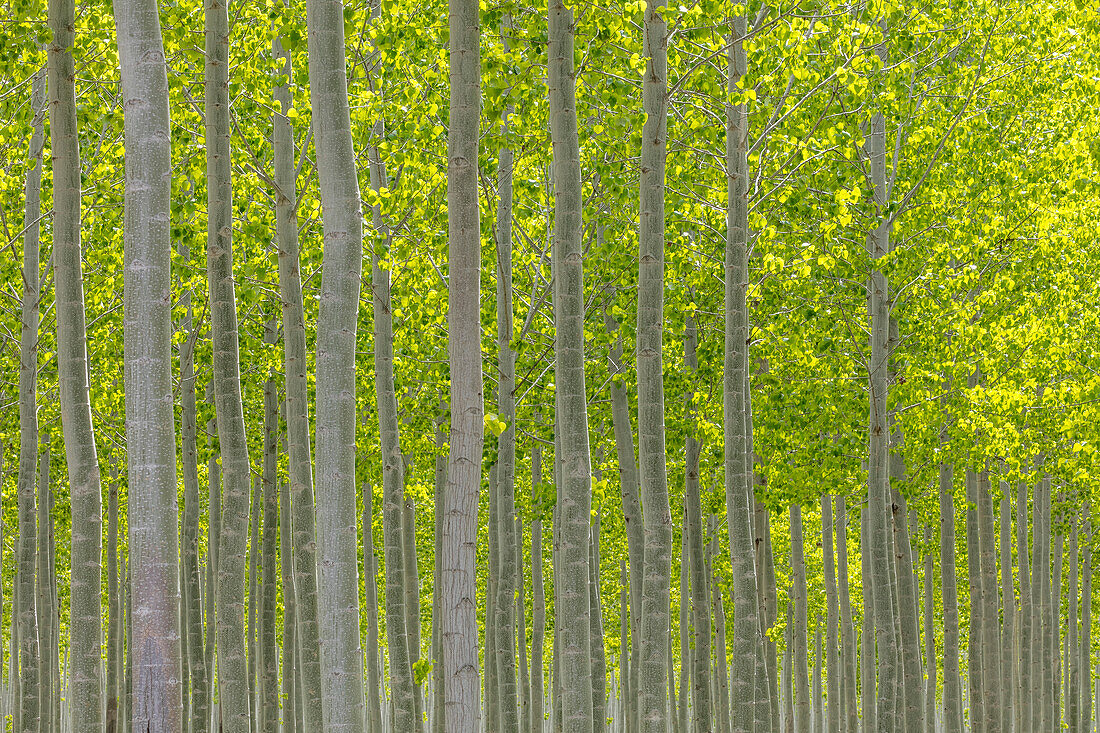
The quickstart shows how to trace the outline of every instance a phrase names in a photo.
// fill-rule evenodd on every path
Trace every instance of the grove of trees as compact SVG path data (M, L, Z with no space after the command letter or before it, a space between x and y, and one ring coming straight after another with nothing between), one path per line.
M351 0L2 0L0 67L0 733L312 733L1092 733L1100 728L1100 646L1092 638L1093 498L1100 494L1100 9L1088 0L913 2L886 0L683 1Z

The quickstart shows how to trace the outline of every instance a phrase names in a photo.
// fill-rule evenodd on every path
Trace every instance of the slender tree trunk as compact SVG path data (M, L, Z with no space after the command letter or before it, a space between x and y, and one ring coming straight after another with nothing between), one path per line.
M198 554L200 513L198 480L197 419L194 350L198 334L194 326L191 301L192 293L190 287L184 292L181 304L186 310L181 329L187 335L180 347L181 435L181 460L184 488L184 506L181 527L182 585L185 613L181 615L186 652L186 657L189 679L184 678L184 686L189 686L190 704L189 730L193 733L205 733L209 723L208 695L209 691L203 636L202 612L199 595L200 582ZM187 262L191 253L182 241L179 246L181 260ZM185 704L184 714L189 715Z
M904 496L897 488L892 488L893 499L892 510L895 561L898 591L899 629L900 633L904 696L904 717L906 730L912 733L920 733L924 726L923 674L920 662L920 640L918 614L920 601L916 585L916 578L907 520L909 514ZM904 476L903 466L898 472L899 480ZM900 464L900 454L893 457Z
M826 636L825 641L827 677L827 725L824 729L831 733L841 733L842 697L840 690L840 685L843 675L839 660L839 647L837 635L838 613L837 587L834 567L833 538L832 498L826 494L821 498L821 511L823 566L826 598Z
M959 628L955 536L955 513L953 491L953 466L942 462L939 467L940 547L940 559L944 640L943 705L944 733L963 733L962 692L959 664Z
M841 671L843 707L841 727L846 733L856 733L858 729L857 688L857 655L855 625L852 616L852 608L849 584L847 532L847 501L844 495L836 495L837 523L837 557L839 585L842 661Z
M260 611L260 554L261 550L260 527L262 486L260 476L253 476L250 498L248 557L248 587L246 633L247 675L250 730L256 733L262 728L261 711L259 707L259 700L262 695L261 685L262 681L259 676L260 660L260 648L258 643L257 616Z
M37 497L38 545L36 561L36 600L41 657L39 668L39 706L41 718L41 728L44 733L55 733L58 722L54 714L54 704L55 692L59 698L59 681L56 670L59 650L55 642L55 633L58 620L53 611L53 585L55 581L51 559L53 536L51 468L51 445L49 433L43 433L42 438Z
M59 389L71 512L71 565L69 642L73 666L72 685L68 698L73 733L101 731L103 712L101 659L102 655L101 562L102 523L101 480L90 407L84 297L81 268L81 170L77 121L74 60L72 50L75 33L75 0L54 0L49 3L49 24L52 35L47 54L53 184L53 262L55 283Z
M1079 666L1081 678L1080 682L1081 708L1078 727L1079 733L1092 733L1093 697L1091 656L1092 598L1092 531L1089 519L1089 505L1085 504L1082 514L1082 527L1085 535L1082 552L1081 634L1080 639L1079 658L1075 661Z
M350 123L345 54L343 3L339 0L307 0L307 14L310 90L325 241L317 332L316 395L317 424L316 441L317 526L318 610L322 671L321 684L324 730L354 733L365 729L362 653L361 654L356 533L355 432L355 352L362 259L362 211Z
M748 108L744 103L728 105L726 112L727 226L725 261L725 351L723 400L727 518L733 574L734 625L733 630L733 664L740 670L754 670L754 674L734 675L731 711L733 731L748 731L764 722L763 730L771 730L770 721L759 721L758 703L766 691L765 680L755 680L757 663L763 659L764 646L759 608L750 514L752 504L751 453L748 437L751 396L748 390L748 344L749 330L746 294L748 283L748 161L747 153ZM747 70L747 53L741 40L747 33L747 20L743 14L733 19L728 64L728 84L731 95L737 95Z
M1029 564L1030 548L1028 528L1028 482L1020 480L1017 484L1017 506L1016 537L1020 604L1018 618L1019 638L1017 686L1020 691L1017 733L1024 733L1033 722L1033 673L1035 661L1032 657L1033 619L1031 576Z
M433 733L445 733L445 720L443 686L442 605L442 597L439 591L442 581L442 519L438 513L442 510L447 479L447 458L442 424L446 407L441 402L435 422L435 436L434 497L433 505L434 519L434 533L432 613L433 655L432 680L433 692ZM374 679L374 693L377 697L378 680ZM370 733L381 733L381 728L371 728ZM374 630L376 639L378 629ZM381 722L379 717L378 726Z
M811 721L811 694L809 684L809 675L807 617L807 585L803 543L803 530L801 508L796 502L790 505L790 521L793 613L792 622L792 672L794 699L795 729L796 733L808 733L812 730Z
M182 729L182 713L177 520L177 486L172 391L170 246L171 150L166 65L156 0L119 0L114 5L121 73L126 151L124 336L125 352L126 438L128 462L129 554L132 579L132 632L128 634L133 673L132 705L126 721L138 730L154 733L173 733Z
M229 84L229 14L225 0L212 0L206 6L205 117L207 170L207 269L212 330L215 401L224 486L223 508L219 556L217 617L219 706L226 733L248 733L251 703L245 639L245 561L249 523L250 465L241 394L238 325L233 277L233 210L230 147Z
M306 343L298 241L295 148L292 124L287 114L294 104L288 80L292 78L292 53L275 38L272 52L281 63L283 83L276 86L273 93L277 106L273 116L274 180L276 187L276 225L279 253L279 284L282 316L285 374L288 462L292 511L293 576L297 638L296 652L302 661L296 672L300 681L303 701L301 711L307 730L322 730L321 679L317 617L317 596L314 500L308 403Z
M110 479L108 492L107 527L107 596L108 614L106 656L106 706L105 727L106 733L116 733L119 729L119 712L121 649L120 588L118 558L118 519L119 513L118 490L118 471L116 454L111 450L110 457Z
M259 636L262 683L260 705L262 711L263 733L279 733L279 698L277 624L277 556L279 501L276 475L278 420L278 391L273 372L264 383L264 430L263 499L261 603L260 631ZM268 343L274 345L277 341L273 322L269 322L266 332Z
M985 607L980 562L980 536L978 524L978 476L971 470L967 470L966 477L967 508L966 515L966 536L970 605L968 643L968 673L971 729L974 733L986 733L987 714L985 710L984 679L985 666L982 656L981 631Z
M823 652L820 619L815 619L813 677L812 681L813 729L814 733L824 733L824 699L822 679Z
M712 588L712 601L714 609L715 631L715 649L716 687L718 730L723 733L731 730L731 721L728 672L729 668L726 653L726 619L724 597L721 586L718 581L717 571L712 565L710 571L710 580ZM718 516L712 515L709 522L710 546L712 561L718 554Z
M644 8L643 49L646 65L643 81L643 109L645 113L640 152L639 269L637 323L638 417L640 482L643 515L644 557L641 618L640 721L643 733L666 733L669 727L664 704L666 683L666 639L670 638L669 611L672 545L672 522L667 486L664 417L664 395L662 350L665 230L665 170L668 102L667 77L667 26L663 16L664 0L655 0Z
M679 666L679 682L675 697L677 716L674 730L678 733L689 733L688 724L688 706L689 674L692 664L689 629L690 625L690 580L689 576L690 554L690 540L686 531L682 531L681 536L679 572L680 579L679 596L679 637L680 643ZM672 656L670 651L670 658L669 676L673 678Z
M210 453L208 460L208 553L206 593L207 604L204 610L207 629L205 651L205 660L210 679L211 728L216 729L220 727L220 705L214 702L216 687L215 651L216 645L216 616L217 576L220 558L219 551L221 519L221 479L220 466L215 448L216 426L216 418L207 421L206 432L207 448ZM206 384L206 397L208 404L213 401L213 381Z
M1032 621L1031 673L1033 677L1031 692L1032 698L1032 730L1043 730L1043 726L1049 719L1044 692L1047 688L1046 678L1045 642L1047 634L1046 600L1049 596L1050 571L1049 562L1049 527L1045 526L1045 521L1049 487L1048 479L1044 476L1036 485L1033 500L1032 525L1033 529L1031 597ZM1036 463L1039 471L1043 471L1043 461L1041 457Z
M505 425L498 439L496 471L497 531L499 557L496 596L492 601L495 615L494 628L496 635L498 690L501 715L501 730L507 733L518 733L520 727L515 652L516 627L514 611L517 583L522 584L517 563L516 518L514 487L515 482L515 353L511 347L513 335L512 254L512 195L513 153L506 144L499 153L497 176L498 205L494 230L497 275L496 280L497 307L498 385L499 420ZM511 31L510 16L505 18L502 30L503 48L508 49L508 35ZM510 104L505 110L502 121L502 135L508 135Z
M549 40L548 75L553 166L554 203L553 244L556 404L556 430L562 447L555 460L560 473L559 492L561 570L556 574L562 584L555 587L555 615L562 627L571 630L559 638L563 694L563 713L566 730L575 733L593 730L596 713L592 708L593 675L590 638L589 559L591 504L591 467L584 368L584 293L582 243L582 188L574 74L573 11L563 0L551 0L548 9Z
M542 536L541 503L535 499L536 512L531 531L531 549L532 599L531 708L532 732L543 733L545 726L544 695L544 664L543 660L545 644L545 590L543 580L543 545ZM542 490L541 461L541 447L536 445L532 450L532 484L537 497Z
M1005 733L1012 733L1014 722L1014 713L1017 703L1014 696L1015 684L1015 670L1013 650L1015 635L1015 620L1014 615L1015 597L1012 562L1012 541L1011 526L1012 518L1011 499L1008 482L1001 482L1002 496L1000 506L1000 545L1001 599L1000 607L1003 626L1000 638L1000 651L1001 673L1000 682L1002 693L1001 716L1001 730Z
M637 729L638 697L637 691L640 683L641 593L644 563L644 539L639 492L639 480L627 389L624 383L626 370L622 362L623 344L621 327L610 312L605 310L605 324L609 334L614 334L616 339L609 356L611 409L620 481L629 562L630 614L629 676L623 678L624 689L630 690L630 694L624 697L626 728L632 731Z
M923 631L925 672L924 703L924 722L923 733L936 733L937 653L934 632L935 627L934 570L934 557L928 549L932 547L931 528L925 523L923 542L925 548L924 565L924 603L923 616L924 626Z
M279 521L278 532L281 590L283 610L281 699L282 703L282 733L296 733L300 730L297 724L298 714L296 688L300 672L297 667L296 659L298 643L296 597L293 573L290 485L288 481L280 481L279 494ZM369 729L367 733L374 733L374 729Z
M1002 696L1002 684L1001 655L999 645L1001 633L998 600L996 565L995 523L988 471L983 471L978 477L978 494L979 564L981 575L982 591L981 598L984 605L981 629L981 659L983 667L983 709L988 733L1000 733L1002 717L1005 701Z
M877 716L875 676L874 598L876 579L871 569L870 532L871 519L868 515L869 504L861 507L860 522L860 543L862 590L862 617L860 647L860 697L862 733L875 733Z
M519 725L521 733L532 733L530 690L531 673L528 660L527 641L526 610L527 605L525 583L522 571L523 566L523 543L524 535L522 518L517 515L515 523L515 560L517 571L517 594L514 611L517 627L517 645L519 657L519 674L518 687L519 709Z
M37 386L40 290L39 264L41 207L40 200L46 100L46 75L42 69L33 76L31 89L32 131L29 149L30 163L25 183L24 245L23 251L19 393L19 418L20 440L17 498L19 519L18 582L19 650L20 676L19 733L38 733L40 724L39 686L40 650L35 575L37 539L35 503L35 485L37 473L39 435L37 409Z
M600 552L599 551L600 516L597 512L591 531L590 560L590 622L592 686L593 728L596 733L607 733L607 669L601 603L599 569Z
M366 696L368 733L382 733L383 729L382 702L380 698L381 680L381 663L379 657L379 622L377 572L377 558L375 552L373 533L373 488L370 482L364 481L362 489L363 514L362 519L363 570L368 631L366 658L367 684Z
M394 382L392 309L389 265L382 257L390 248L389 228L382 215L380 203L372 206L372 220L377 239L372 258L372 296L374 319L374 361L376 394L381 444L383 487L383 540L385 564L385 598L386 630L394 721L397 730L413 732L419 728L412 663L413 653L410 647L411 630L408 626L404 537L406 530L404 519L405 493L404 459L401 450L397 401ZM378 147L372 146L370 152L370 176L372 189L377 192L389 185ZM373 138L381 137L381 120L374 125Z
M701 442L696 438L694 425L695 415L694 405L689 401L688 420L692 427L686 439L685 498L684 530L688 538L688 554L680 560L690 564L690 604L692 612L692 644L694 651L692 666L691 685L695 733L708 733L713 730L710 665L711 661L710 637L711 626L708 571L704 550L705 542L702 521L700 478L699 473ZM688 315L685 342L685 364L693 372L698 369L697 346L697 329L693 316ZM687 603L688 599L681 598L681 603Z
M443 556L443 639L445 720L447 733L477 733L480 720L476 574L475 570L478 496L481 478L484 420L480 325L480 231L478 201L478 133L481 102L478 4L472 0L449 0L449 25L450 89L447 190L449 294L448 324L451 385L451 431L447 489L444 499Z
M1049 688L1052 698L1051 707L1053 724L1060 729L1063 724L1062 693L1061 616L1064 555L1064 534L1061 530L1062 513L1060 512L1059 530L1054 538L1054 551L1052 567L1052 584L1050 589L1049 612L1050 616L1047 654L1045 658L1052 667L1049 678ZM1051 526L1048 516L1047 527Z
M1080 724L1080 671L1079 667L1080 651L1078 644L1079 619L1078 612L1079 566L1078 527L1075 517L1070 534L1069 551L1068 596L1068 616L1065 663L1068 679L1065 709L1066 727L1071 731L1078 731Z

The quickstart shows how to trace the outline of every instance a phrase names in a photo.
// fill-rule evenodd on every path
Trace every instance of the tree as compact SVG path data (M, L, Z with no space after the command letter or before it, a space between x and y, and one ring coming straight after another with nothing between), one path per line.
M181 680L175 432L172 399L170 236L171 156L167 72L156 0L119 0L114 6L121 74L126 146L125 268L124 317L127 464L129 481L129 550L133 609L129 649L133 659L133 709L129 721L133 728L158 733L178 733L183 727Z

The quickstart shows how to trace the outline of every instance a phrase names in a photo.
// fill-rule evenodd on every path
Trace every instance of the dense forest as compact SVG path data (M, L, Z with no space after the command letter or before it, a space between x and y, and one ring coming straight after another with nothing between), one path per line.
M891 0L614 0L526 5L516 0L112 0L2 0L0 65L0 732L35 733L498 733L1091 733L1100 727L1100 644L1093 637L1093 496L1100 496L1100 11L1091 0L910 2Z

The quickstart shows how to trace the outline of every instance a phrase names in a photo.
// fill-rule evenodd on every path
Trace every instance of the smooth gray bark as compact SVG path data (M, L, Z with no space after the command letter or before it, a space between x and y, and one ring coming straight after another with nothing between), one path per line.
M279 733L279 696L277 626L277 556L279 501L276 471L277 467L278 401L278 390L273 372L264 383L264 444L262 486L261 582L259 632L260 663L258 673L261 678L259 704L261 714L261 733ZM277 342L273 321L269 321L265 334L267 342L273 345Z
M71 510L71 563L69 633L69 651L72 661L72 683L67 695L72 733L90 733L101 730L103 716L101 572L102 550L102 514L101 479L91 414L85 309L81 263L81 167L78 131L73 47L75 32L75 0L52 0L48 5L48 18L52 38L47 47L48 86L53 185L53 259L57 330L57 361L61 414Z
M1030 559L1028 495L1028 483L1022 480L1017 483L1016 502L1016 546L1018 566L1019 590L1019 612L1018 616L1019 644L1018 687L1020 691L1017 733L1021 733L1031 725L1033 720L1033 673L1035 661L1032 657L1033 617Z
M498 371L497 375L499 418L505 426L498 439L496 471L497 536L499 557L496 596L491 603L495 613L494 622L500 716L500 730L506 733L518 733L520 727L519 712L519 695L516 676L516 628L514 611L517 584L523 585L516 560L517 552L515 494L515 353L511 347L513 336L512 240L512 200L513 152L506 144L499 153L497 176L498 203L494 231L496 258L496 271ZM510 31L510 17L506 17L502 31L504 49L509 47L507 35ZM510 106L505 109L502 121L502 134L508 135Z
M181 531L182 592L185 612L181 616L183 638L189 679L184 679L184 685L189 687L190 707L185 706L184 714L189 716L187 721L188 729L193 733L205 733L209 724L208 694L209 690L203 634L202 609L200 603L199 536L200 508L199 504L196 389L194 354L198 333L194 325L192 309L192 292L189 287L184 293L180 304L186 311L180 328L187 335L180 347L181 435L181 463L184 487L184 501ZM187 262L191 253L181 240L179 247L181 260Z
M40 318L40 202L46 97L46 74L44 69L35 74L31 86L32 129L28 157L30 162L25 183L25 199L23 249L19 390L19 416L20 444L17 493L19 522L18 575L18 591L20 695L18 728L21 733L37 733L40 725L39 686L40 649L35 582L35 565L37 538L35 503L39 437L37 395L38 349Z
M855 733L858 729L857 682L858 666L855 622L852 617L852 605L850 596L847 533L847 498L839 494L836 498L837 538L837 564L838 570L842 659L841 670L843 709L841 728L847 733Z
M644 557L641 618L640 727L644 733L668 733L669 723L665 709L667 639L671 638L669 609L672 551L672 521L668 494L665 441L663 363L662 344L665 264L665 178L668 98L667 77L667 32L663 0L656 0L645 6L642 49L646 64L642 84L643 124L640 155L639 264L637 319L638 427L640 482L643 515Z
M229 25L227 0L212 0L205 4L205 133L207 189L207 250L208 304L211 320L215 404L221 459L223 490L216 615L218 700L225 733L246 733L250 730L251 700L245 636L245 560L249 526L250 464L241 393L237 311L233 273L233 208L229 97Z
M379 622L377 566L373 533L374 514L373 509L373 486L365 481L362 488L363 513L362 518L363 573L364 579L368 634L366 657L367 686L366 695L366 704L367 732L372 733L383 733L382 702L380 695L382 672L379 643Z
M553 164L554 208L552 254L553 259L555 348L555 432L560 442L560 451L554 456L559 474L557 506L560 524L560 569L555 573L561 584L555 586L555 615L558 623L570 633L559 635L564 727L568 733L592 732L596 713L592 708L592 671L590 627L589 560L591 505L591 456L589 442L584 367L584 314L585 310L582 245L582 186L574 69L573 10L562 0L550 0L548 7L548 76Z
M118 554L119 484L116 452L110 451L110 477L108 493L107 524L107 603L106 686L105 727L106 733L118 733L120 719L120 686L122 659L119 561Z
M753 670L732 677L731 723L735 732L749 731L757 727L770 732L772 707L767 698L770 685L756 668L764 661L763 623L761 619L751 517L753 498L750 432L751 398L748 379L749 327L746 296L748 285L748 107L742 103L728 105L726 111L726 154L727 190L725 267L725 347L723 389L723 418L725 450L725 489L729 538L733 577L734 622L733 627L733 664L738 670ZM747 18L738 14L732 22L727 72L728 91L732 95L740 95L739 86L747 72L747 53L742 40L747 31Z
M300 672L297 668L296 656L298 644L296 598L293 573L290 487L288 481L280 481L279 496L279 517L278 536L280 563L281 599L283 608L282 647L282 678L281 682L282 722L283 733L299 733L296 689Z
M841 733L842 697L840 691L840 684L843 674L840 664L838 637L838 607L837 588L833 550L832 498L827 494L822 496L821 505L823 568L826 598L826 627L825 640L827 676L827 726L821 727L829 733Z
M692 645L694 650L692 664L691 685L693 709L693 724L695 733L708 733L713 729L710 668L711 658L710 640L711 632L709 581L704 550L705 542L702 519L700 478L699 474L701 441L694 435L694 426L686 438L685 493L685 507L684 530L688 538L688 553L680 562L690 561L690 604L692 612ZM694 317L689 316L686 323L685 344L685 365L693 371L698 369L697 345L698 335ZM695 420L695 406L689 401L688 416L689 423ZM694 396L690 394L685 397L689 400ZM682 598L681 603L689 602Z
M481 101L478 3L474 0L449 0L449 76L450 88L447 187L449 300L448 323L451 388L451 428L447 488L444 498L442 590L445 727L448 733L477 733L480 722L476 560L477 513L483 450L484 415L480 325L480 234L478 192L478 133Z
M317 620L317 594L314 499L308 401L306 342L298 241L295 148L292 123L287 115L294 103L289 83L293 72L291 52L275 38L272 53L282 64L280 83L274 87L273 95L277 106L273 113L274 181L276 185L276 227L279 255L279 290L282 307L288 469L292 507L292 533L296 628L298 636L296 650L301 662L297 671L303 699L301 711L307 730L320 730L322 726L319 642Z
M131 626L129 649L132 656L132 699L127 721L135 729L152 733L176 733L182 729L181 657L178 566L177 495L171 340L171 137L166 63L156 0L118 0L113 4L120 62L126 155L124 303L124 357L128 490Z
M410 645L411 630L408 625L406 582L405 533L416 528L405 526L404 460L401 449L398 409L394 381L392 308L389 264L382 258L390 248L389 226L382 215L380 202L370 208L374 228L371 283L374 323L374 358L375 384L381 448L383 487L383 541L385 564L385 604L387 644L389 653L389 679L393 708L393 722L397 729L411 732L419 729L420 723L417 710L412 664L414 655ZM370 180L375 193L388 186L386 172L378 147L370 148ZM377 121L372 132L376 138L381 136L381 121Z
M952 491L953 469L950 464L940 463L939 470L940 543L941 595L944 635L943 707L944 733L961 733L963 729L962 696L959 656L959 623L957 581L955 557L955 516L954 499Z
M800 733L808 733L812 730L811 721L811 695L809 677L807 614L807 584L803 542L803 526L800 506L796 502L789 507L790 523L793 613L792 617L791 636L792 663L791 672L793 683L795 732Z
M54 733L59 723L54 710L54 698L60 699L60 681L57 668L59 650L55 637L59 620L54 611L54 585L56 581L52 559L53 534L51 468L51 441L48 433L43 433L38 475L37 514L38 527L37 531L38 545L36 560L36 608L38 616L39 644L41 655L39 666L39 705L41 730L45 733Z
M355 444L356 420L355 349L362 264L362 210L348 103L343 6L342 0L307 0L307 14L310 93L325 243L323 258L316 346L316 532L322 705L325 731L359 733L365 729L364 671L360 637L358 562L356 542L356 501Z
M545 590L543 580L543 545L542 536L541 503L535 499L535 518L532 523L531 536L532 612L531 683L531 728L534 733L543 733L545 725L544 694L544 683L545 611ZM541 447L536 445L532 450L531 458L532 474L532 485L537 496L542 489L541 462Z

